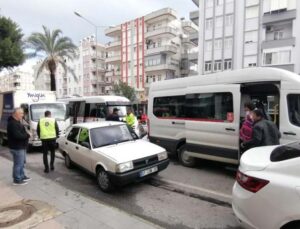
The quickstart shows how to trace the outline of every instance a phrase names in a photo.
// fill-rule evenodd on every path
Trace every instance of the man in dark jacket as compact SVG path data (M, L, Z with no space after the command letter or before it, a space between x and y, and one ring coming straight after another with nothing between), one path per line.
M51 112L49 111L45 111L45 117L40 119L38 123L37 129L37 133L42 142L43 160L45 169L44 170L45 173L49 173L48 154L49 149L51 154L50 165L50 170L54 170L55 151L56 143L56 139L58 138L59 134L59 130L58 125L55 119L51 117Z
M109 115L106 119L108 121L120 121L120 119L118 113L119 109L117 108L113 108L113 113Z
M261 146L278 145L280 137L280 133L276 125L271 121L264 119L264 115L261 109L256 109L252 111L252 115L254 123L252 137L252 139L248 141L242 143L242 147L250 148L255 147Z
M13 179L14 185L22 185L27 184L27 181L31 179L25 175L24 170L24 166L26 149L28 144L28 140L30 136L26 131L24 126L21 123L22 118L23 120L24 112L22 108L16 108L13 112L12 117L11 115L8 119L7 132L8 142L8 146L12 155L13 155Z

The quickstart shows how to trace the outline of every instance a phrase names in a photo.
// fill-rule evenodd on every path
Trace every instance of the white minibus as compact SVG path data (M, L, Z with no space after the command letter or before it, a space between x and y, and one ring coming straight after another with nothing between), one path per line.
M169 80L152 83L150 87L148 103L149 131L149 140L165 148L170 152L178 154L179 160L186 166L194 166L195 158L199 158L229 163L238 164L240 156L239 130L244 114L244 104L251 101L255 103L257 107L262 108L268 118L276 123L281 133L281 143L286 143L300 139L300 76L294 73L285 70L273 68L249 68L240 70L228 71L200 76L189 77Z

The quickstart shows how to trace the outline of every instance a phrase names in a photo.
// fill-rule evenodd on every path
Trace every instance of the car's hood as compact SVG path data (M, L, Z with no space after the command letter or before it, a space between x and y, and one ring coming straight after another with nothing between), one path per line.
M146 157L160 153L165 151L165 149L161 147L151 143L144 140L138 140L134 141L131 141L113 145L103 147L95 149L94 150L103 154L104 154L112 159L118 163L126 162Z
M270 156L272 152L277 146L267 146L263 147L257 147L249 150L244 153L241 158L240 163L239 169L241 172L254 171L264 170L268 165L272 163L270 159Z

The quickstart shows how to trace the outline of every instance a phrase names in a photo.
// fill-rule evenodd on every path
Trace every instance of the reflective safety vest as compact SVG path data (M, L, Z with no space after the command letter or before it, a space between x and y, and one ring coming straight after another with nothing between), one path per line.
M125 119L126 119L127 126L128 124L130 127L134 127L135 121L135 115L134 117L133 113L129 113L131 114L127 115Z
M52 118L44 117L46 118L41 118L39 122L40 130L40 139L42 140L49 139L53 139L57 137L56 134L55 124L55 120L56 119Z

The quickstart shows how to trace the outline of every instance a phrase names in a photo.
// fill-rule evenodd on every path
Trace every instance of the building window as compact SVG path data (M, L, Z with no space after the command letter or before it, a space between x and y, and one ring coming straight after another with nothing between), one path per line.
M214 71L221 71L222 69L222 61L220 60L216 60L214 64Z
M231 70L232 68L232 59L225 59L224 62L224 70Z
M212 69L212 65L211 61L206 61L205 64L205 72L211 71Z
M233 16L231 13L230 15L226 15L225 18L225 26L232 26L233 24Z
M190 94L186 95L185 108L185 115L187 118L202 119L201 121L216 121L233 122L233 95L228 92L226 93L212 93Z
M206 19L205 24L205 29L207 30L211 30L213 26L213 20L211 19Z
M217 6L223 5L224 1L225 0L217 0L216 3L217 1Z
M256 43L258 39L258 32L256 31L249 31L251 32L246 32L245 35L245 41L246 45L247 43L251 43L255 42Z
M216 18L215 25L217 27L223 27L223 16L220 16Z
M256 67L257 64L255 63L248 63L248 67Z
M281 50L283 51L272 52L264 53L264 65L268 65L285 64L290 64L291 62L291 50Z
M212 41L206 41L205 44L205 50L209 52L210 51L212 50Z
M246 8L246 19L255 18L257 18L259 15L259 7L257 6L252 6L254 7L250 7Z
M217 49L221 49L222 47L222 39L218 39L214 41L214 48Z
M278 40L283 39L283 31L275 31L274 34L274 40Z
M227 49L232 49L232 45L233 39L231 38L226 38L224 42L224 48Z

